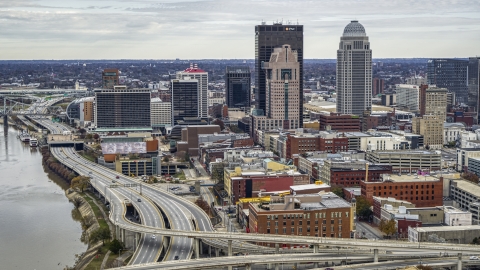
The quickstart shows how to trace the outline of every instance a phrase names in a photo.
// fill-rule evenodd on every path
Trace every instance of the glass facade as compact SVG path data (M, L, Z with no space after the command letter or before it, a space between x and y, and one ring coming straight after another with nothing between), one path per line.
M194 118L199 117L198 94L198 80L172 80L171 85L172 95L171 93L172 103L172 115L173 125L176 125L179 120L183 120L184 117L192 117Z
M478 123L478 117L480 106L480 94L479 96L480 90L480 57L469 57L468 72L468 105L474 107L477 113L475 123Z
M150 106L151 94L149 89L122 89L120 90L104 89L102 90L95 90L96 103L95 122L97 128L116 128L133 127L138 128L151 126L150 117Z
M266 76L264 71L262 68L262 62L266 63L270 61L270 57L275 47L278 47L287 44L291 45L291 49L297 51L298 57L298 61L300 65L300 111L299 115L300 119L300 126L302 126L303 120L303 50L303 25L284 25L280 24L266 25L263 24L255 26L255 81L256 95L255 99L259 109L266 111Z
M227 66L226 69L225 79L226 95L226 103L229 108L235 108L250 107L251 95L250 97L251 81L251 74L249 66Z
M450 91L455 93L457 103L467 103L468 99L467 72L469 62L465 60L453 59L430 59L427 63L427 81L429 85L435 85L440 88L446 88Z

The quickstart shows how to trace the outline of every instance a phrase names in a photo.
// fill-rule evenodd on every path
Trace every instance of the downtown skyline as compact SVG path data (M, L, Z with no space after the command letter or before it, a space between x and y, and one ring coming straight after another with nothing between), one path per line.
M279 21L304 24L305 59L335 59L338 46L338 38L343 32L345 25L352 20L359 20L365 27L372 43L373 58L446 58L475 56L480 42L480 9L477 1L419 1L415 2L397 1L384 2L347 0L343 1L292 1L288 0L242 1L197 1L193 0L175 1L124 0L120 1L101 0L97 1L85 0L58 1L54 0L20 0L0 3L0 18L3 26L0 30L0 60L55 59L209 59L252 59L254 55L255 26L264 21L268 24Z

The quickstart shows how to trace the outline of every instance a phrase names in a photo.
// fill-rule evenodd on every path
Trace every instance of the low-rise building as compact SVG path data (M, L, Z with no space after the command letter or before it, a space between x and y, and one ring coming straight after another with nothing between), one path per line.
M450 196L454 201L456 206L463 210L466 210L472 213L472 224L480 224L479 201L480 203L480 186L469 181L465 180L451 180L450 185Z
M350 238L350 234L353 223L353 210L352 205L331 192L329 193L277 196L270 196L270 202L252 203L249 204L249 228L247 232L267 234L292 235L299 235L317 237Z
M433 171L440 170L441 166L441 154L434 151L420 150L401 150L399 151L376 151L366 152L366 160L374 164L387 164L392 166L392 172L396 174L413 174L418 172L419 170L424 171Z
M468 226L445 226L423 227L409 227L408 234L408 238L409 242L431 242L432 237L438 238L442 238L449 243L468 244L472 243L473 239L478 237L480 234L480 225L470 225Z
M296 195L305 194L312 194L322 192L330 192L330 186L320 181L317 181L313 184L300 185L292 186L290 188L290 194Z
M462 123L444 123L444 143L445 145L450 143L451 142L456 142L460 137L461 132L465 132L465 125Z
M480 148L457 148L457 171L463 172L464 171L468 171L468 166L469 166L468 162L470 158L480 158Z

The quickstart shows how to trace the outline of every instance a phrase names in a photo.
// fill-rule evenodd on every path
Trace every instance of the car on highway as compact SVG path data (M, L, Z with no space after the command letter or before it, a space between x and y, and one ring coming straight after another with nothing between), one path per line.
M470 256L470 258L468 259L473 260L479 260L479 257L477 256Z
M139 198L136 200L139 202L141 202L141 199Z
M174 259L175 260L179 260L179 256L175 256Z
M156 239L156 236L154 235L153 234L151 238L153 239Z
M116 183L116 181L114 180L112 180L112 183Z
M117 174L116 179L119 179L119 176Z

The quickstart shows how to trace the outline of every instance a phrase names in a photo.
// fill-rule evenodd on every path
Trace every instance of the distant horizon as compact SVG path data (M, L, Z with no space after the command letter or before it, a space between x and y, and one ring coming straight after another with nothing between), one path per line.
M304 25L304 59L334 59L345 26L356 19L365 27L374 59L397 58L452 58L460 54L464 57L480 55L480 6L477 1L435 0L419 0L414 2L397 0L386 1L368 0L324 0L320 1L300 0L140 0L21 0L15 1L0 1L0 17L2 24L0 30L1 60L28 60L147 59L252 59L255 54L255 26L265 22L268 26L276 21Z

